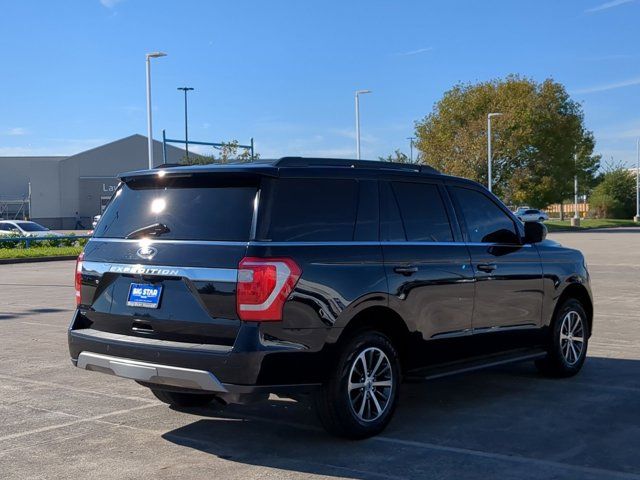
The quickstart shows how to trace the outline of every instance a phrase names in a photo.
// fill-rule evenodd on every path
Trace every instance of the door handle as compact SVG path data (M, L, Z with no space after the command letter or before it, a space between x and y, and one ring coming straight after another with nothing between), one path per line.
M481 271L489 273L492 272L497 269L497 265L495 264L486 263L482 263L477 265L477 269Z
M409 276L417 272L418 268L415 266L408 265L410 266L398 266L394 268L394 272L407 276Z

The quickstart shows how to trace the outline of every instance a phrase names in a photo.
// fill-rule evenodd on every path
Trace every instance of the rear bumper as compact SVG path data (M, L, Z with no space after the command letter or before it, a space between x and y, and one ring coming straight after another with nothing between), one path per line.
M74 364L79 368L106 373L121 377L154 384L205 391L209 392L228 393L228 389L210 372L206 371L144 362L83 351L78 357Z
M264 339L258 324L244 324L240 330L234 346L185 343L104 332L88 328L75 328L77 313L68 331L69 351L73 364L80 368L132 379L142 383L183 389L235 394L268 393L295 393L313 390L321 384L324 375L325 355L324 351L313 351L308 345Z

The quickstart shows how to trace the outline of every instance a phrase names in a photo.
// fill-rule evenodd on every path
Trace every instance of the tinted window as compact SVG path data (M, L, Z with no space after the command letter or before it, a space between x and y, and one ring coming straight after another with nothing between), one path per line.
M358 184L356 180L344 179L297 179L281 179L272 183L271 194L264 207L260 238L275 241L353 241L357 207Z
M515 226L510 217L487 196L479 191L458 187L454 187L453 190L457 196L458 202L465 220L470 242L495 243L519 243L519 238L516 232Z
M392 182L393 189L398 202L407 240L423 242L453 242L453 236L449 220L440 194L437 185L431 184L400 182Z
M523 213L528 214L537 214L540 212L537 210L527 210Z
M123 238L135 230L156 223L161 223L170 228L168 232L162 234L157 238L166 239L233 241L248 241L250 234L254 201L258 187L246 182L218 179L191 178L163 179L161 185L145 180L134 181L124 185L117 191L103 215L94 233L94 237L108 237Z
M8 231L10 230L10 226L7 224L0 224L0 230L3 231Z
M386 241L406 241L406 237L399 209L395 195L392 190L390 184L386 182L380 182L381 202L380 208L381 218L381 223L380 227L381 235L381 240Z

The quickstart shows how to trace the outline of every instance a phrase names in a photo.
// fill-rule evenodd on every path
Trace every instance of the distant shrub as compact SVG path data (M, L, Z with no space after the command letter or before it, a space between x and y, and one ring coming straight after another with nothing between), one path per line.
M594 188L589 202L590 206L589 216L593 218L628 218L632 217L635 211L635 202L636 188L635 179L626 168L616 167L605 172L602 176L600 183Z
M6 234L0 235L0 248L25 248L25 242L23 241L19 242L15 241L9 241L5 239L12 238L18 238L22 236L20 233L11 232Z

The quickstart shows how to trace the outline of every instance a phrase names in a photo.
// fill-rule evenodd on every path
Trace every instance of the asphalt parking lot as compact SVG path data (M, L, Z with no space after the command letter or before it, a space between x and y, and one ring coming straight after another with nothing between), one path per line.
M247 407L231 407L223 411L195 409L187 413L171 410L134 382L73 368L68 357L65 332L73 311L73 261L0 266L0 479L81 478L86 479L171 478L318 478L541 479L640 479L640 229L553 234L549 237L585 252L592 275L596 309L595 330L582 374L572 379L552 380L539 377L531 364L522 364L415 385L404 385L397 415L383 436L360 442L337 440L322 432L309 405L272 397L271 401Z

